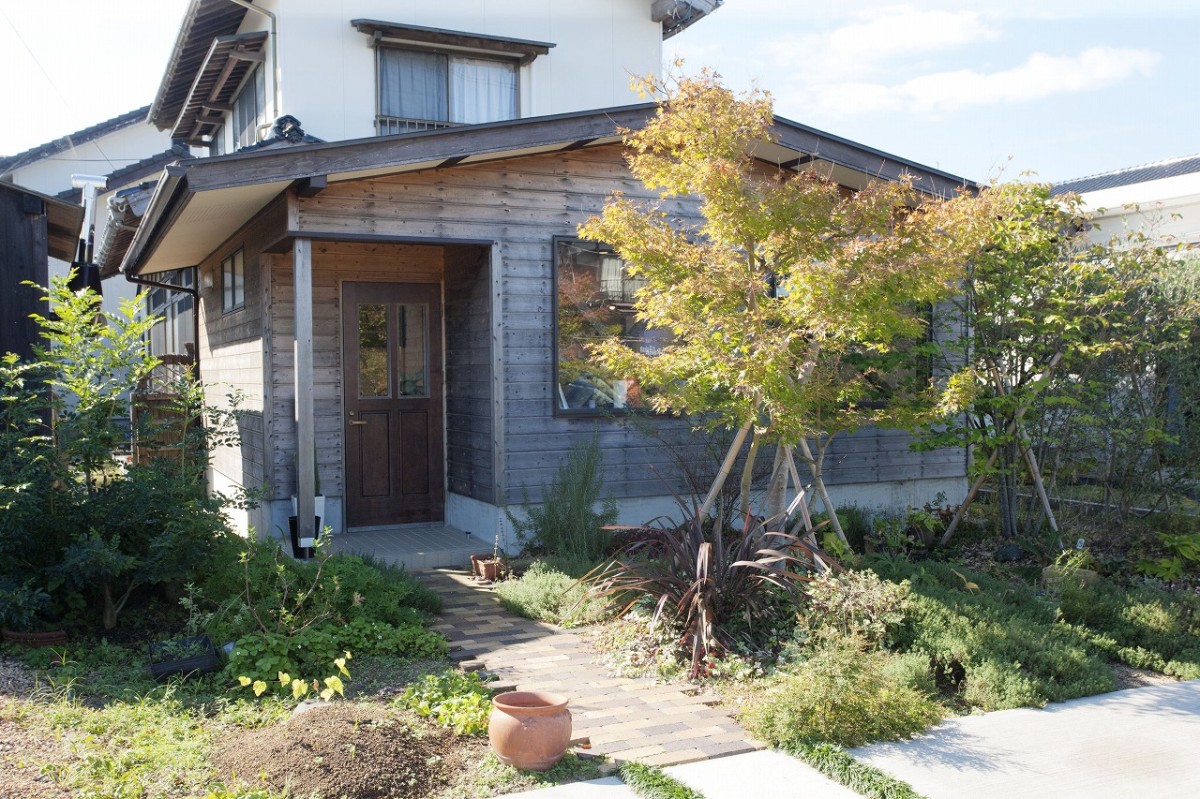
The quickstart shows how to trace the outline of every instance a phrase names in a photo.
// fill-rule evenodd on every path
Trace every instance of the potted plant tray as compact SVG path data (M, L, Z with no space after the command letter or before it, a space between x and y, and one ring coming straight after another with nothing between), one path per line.
M217 652L208 635L176 639L148 644L150 670L153 677L160 682L172 676L179 676L195 673L208 673L216 670L218 663Z

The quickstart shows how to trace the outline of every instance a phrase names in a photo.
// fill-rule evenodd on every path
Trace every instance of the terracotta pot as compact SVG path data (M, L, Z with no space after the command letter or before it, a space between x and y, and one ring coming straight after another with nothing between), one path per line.
M556 694L536 692L515 691L495 695L489 722L489 738L493 751L503 763L524 770L545 771L551 768L563 757L571 739L572 725L567 698Z
M36 648L65 645L68 641L66 632L61 630L45 632L23 632L13 631L6 628L1 633L4 641L32 648Z
M471 559L473 571L477 579L484 582L496 582L504 571L504 560L491 558L490 556L476 555L472 555Z

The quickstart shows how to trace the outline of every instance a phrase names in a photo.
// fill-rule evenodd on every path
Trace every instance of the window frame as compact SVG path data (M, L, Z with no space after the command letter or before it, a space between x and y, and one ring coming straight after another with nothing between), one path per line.
M233 109L230 113L230 134L232 141L232 152L245 147L258 143L258 129L266 123L266 78L264 66L260 64L250 70L233 100ZM248 125L239 125L239 115L242 111L242 104L245 97L253 98L254 112ZM249 140L242 141L249 131ZM225 126L222 126L221 135Z
M395 135L395 133L382 131L382 122L385 118L411 124L411 129L400 133L486 123L466 123L452 119L455 99L451 64L455 58L482 60L504 65L512 68L513 74L512 117L494 122L510 121L521 118L521 86L522 64L519 59L483 51L463 50L440 47L426 47L404 42L381 42L375 46L375 121L376 135ZM446 57L443 79L446 92L446 119L419 119L383 114L382 70L385 51L392 51L439 55Z
M550 399L554 417L569 418L592 419L605 417L652 416L659 415L648 403L638 406L582 408L563 408L559 399L560 377L559 321L560 317L559 292L560 263L559 258L560 246L565 244L587 249L598 254L608 254L617 255L615 248L608 244L586 241L574 236L553 236L551 247L551 265L552 273L551 288L553 301L552 306L551 344L552 354L552 389Z
M246 286L244 248L239 248L221 260L221 300L223 313L232 313L245 308ZM240 288L236 280L231 287L228 282L231 276L236 276L240 273Z

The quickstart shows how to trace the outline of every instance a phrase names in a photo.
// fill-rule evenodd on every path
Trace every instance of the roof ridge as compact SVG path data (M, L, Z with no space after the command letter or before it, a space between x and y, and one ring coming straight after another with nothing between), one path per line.
M145 119L150 107L146 105L36 146L10 156L0 157L0 173L9 172L36 160L50 156L132 124L141 119Z

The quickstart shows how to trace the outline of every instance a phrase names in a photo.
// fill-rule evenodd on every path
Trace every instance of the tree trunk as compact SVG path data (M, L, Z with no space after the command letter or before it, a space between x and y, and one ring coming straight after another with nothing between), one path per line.
M748 516L752 511L751 492L753 480L753 471L761 441L761 435L756 431L753 436L746 460L743 467L740 488L740 512L743 517Z
M820 452L820 457L814 457L805 437L801 437L798 444L802 455L808 463L812 474L814 487L827 513L831 527L843 544L849 547L849 543L842 529L836 512L836 508L829 495L823 480L822 464L824 449L819 446Z
M747 420L737 432L704 501L696 513L700 519L704 519L708 514L721 491L742 446L753 425L753 420Z
M771 524L781 528L786 523L784 501L788 476L787 457L790 448L780 442L776 448L771 477L765 500L764 515Z

